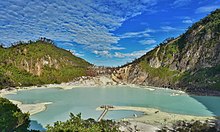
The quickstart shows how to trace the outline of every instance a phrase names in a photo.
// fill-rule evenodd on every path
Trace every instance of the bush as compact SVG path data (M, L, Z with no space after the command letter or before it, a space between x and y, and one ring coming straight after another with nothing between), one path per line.
M95 121L95 120L90 118L90 119L85 120L81 119L81 114L75 115L71 113L70 114L70 119L65 122L58 121L54 123L54 126L47 125L47 131L50 132L120 132L118 125L114 121L110 120L103 120L99 122Z
M19 132L24 132L28 131L27 129L29 126L30 121L29 118L29 114L25 113L22 113L20 109L15 105L8 100L4 98L0 98L0 131L3 132L10 132L14 131Z

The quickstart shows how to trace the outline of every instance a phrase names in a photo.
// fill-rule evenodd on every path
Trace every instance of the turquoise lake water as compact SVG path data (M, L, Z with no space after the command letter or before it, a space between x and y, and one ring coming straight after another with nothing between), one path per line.
M94 110L99 106L109 104L107 105L130 106L147 107L160 109L161 111L182 114L202 116L220 116L220 97L204 96L188 96L187 94L183 94L176 96L171 96L178 91L161 89L157 89L153 91L147 89L139 88L135 88L127 86L115 87L103 87L77 88L66 90L55 88L36 89L20 91L16 94L5 95L6 98L20 101L26 104L35 103L50 102L54 103L47 105L47 109L44 111L31 116L32 124L30 127L40 129L41 124L44 128L47 124L51 124L58 120L64 120L68 119L70 111L75 114L82 113L82 118L92 118L97 119L102 111L98 111ZM133 114L142 115L142 112L130 111L109 111L104 119L119 119L133 116Z

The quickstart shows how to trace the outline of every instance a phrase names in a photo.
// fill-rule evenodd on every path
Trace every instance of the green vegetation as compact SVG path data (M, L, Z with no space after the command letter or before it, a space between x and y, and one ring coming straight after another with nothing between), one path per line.
M200 26L205 26L205 29L214 29L214 31L219 31L220 27L219 29L220 23L220 14L219 16L220 12L220 9L216 9L218 10L213 11L211 14L206 17L202 19L198 22L192 25L194 26L190 27L187 33L189 33L196 29Z
M165 67L154 68L152 67L148 64L143 61L142 61L139 63L141 68L148 73L150 77L159 77L161 79L172 82L177 80L179 80L175 78L178 78L180 76L178 71L171 71L169 68Z
M30 121L29 118L29 114L25 113L22 113L20 109L15 105L13 104L8 100L4 98L0 98L0 131L3 132L10 132L14 131L19 132L25 132L29 131L27 129L29 126Z
M178 53L179 53L178 42L178 40L174 41L176 40L172 41L173 42L166 45L161 45L160 47L160 51L158 52L158 56L160 60L163 60L168 61L173 58L174 58L174 55Z
M54 123L54 126L47 126L47 132L120 132L117 123L111 120L103 120L99 122L98 122L93 119L89 119L85 120L81 119L81 114L75 115L71 113L70 115L70 119L64 122L58 121Z
M183 81L186 85L187 83L192 85L196 87L203 86L203 87L207 87L211 89L220 90L220 65L219 65L215 67L204 68L200 69L197 71L193 73L189 74L189 73L184 76Z
M0 89L11 86L26 86L46 84L53 83L57 83L66 82L78 77L86 75L87 66L88 67L92 65L80 58L75 56L70 52L55 46L52 41L44 38L40 39L35 42L31 41L27 43L20 42L17 44L7 48L0 47L0 85L1 83Z
M5 85L8 86L12 86L12 84L9 79L10 78L5 77L1 72L1 69L0 71L0 89L3 89Z

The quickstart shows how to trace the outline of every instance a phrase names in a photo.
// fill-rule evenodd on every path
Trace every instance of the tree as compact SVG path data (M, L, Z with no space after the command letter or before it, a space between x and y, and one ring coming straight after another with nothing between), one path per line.
M4 98L0 98L0 131L3 132L10 132L14 131L19 132L25 132L29 131L27 129L29 126L30 121L29 118L29 114L27 113L22 113L20 109L15 105L8 100Z
M120 132L119 128L116 122L115 122L111 120L102 120L99 122L95 121L95 120L90 118L90 119L85 120L81 119L81 114L75 115L71 113L70 115L70 119L64 122L58 121L54 123L54 126L47 125L47 132Z

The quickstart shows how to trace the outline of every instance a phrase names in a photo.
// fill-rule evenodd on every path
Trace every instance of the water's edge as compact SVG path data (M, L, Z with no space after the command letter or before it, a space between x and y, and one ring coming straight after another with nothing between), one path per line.
M144 113L144 114L139 115L141 116L135 118L130 116L131 117L122 117L124 118L119 120L136 121L138 121L154 125L160 125L166 123L170 123L179 120L189 120L189 121L193 119L196 120L211 120L215 118L212 116L198 116L186 114L178 114L174 112L168 112L158 108L152 107L138 107L130 105L124 105L122 106L118 105L114 105L114 109L111 110L114 111L136 111ZM66 87L62 85L51 85L47 87L27 87L19 89L12 89L14 90L0 92L0 96L5 97L9 99L8 96L9 95L17 94L18 92L36 90L59 89L62 91L74 89L85 89L85 88L72 86L72 89L70 86ZM41 113L47 110L47 105L49 105L52 103L45 103L45 102L30 104L26 104L23 102L17 102L17 103L19 107L22 111L26 112L31 109L31 110L35 112L31 114L31 120L33 116L36 117L35 114ZM161 88L151 87L143 87L132 85L125 85L121 86L108 86L100 87L100 89L104 89L113 87L113 88L117 87L121 87L125 88L126 87L134 89L143 89L147 91L152 92L159 90L165 90L165 89ZM168 91L170 92L170 96L172 97L176 97L184 95L185 96L190 96L185 93L185 92L181 91L166 89ZM34 121L35 123L33 124L40 124L35 120L33 118L32 125ZM94 88L94 86L92 87L86 87L86 88L90 89L90 88ZM23 108L22 105L26 105ZM35 108L39 108L36 111ZM16 101L13 102L16 104Z

